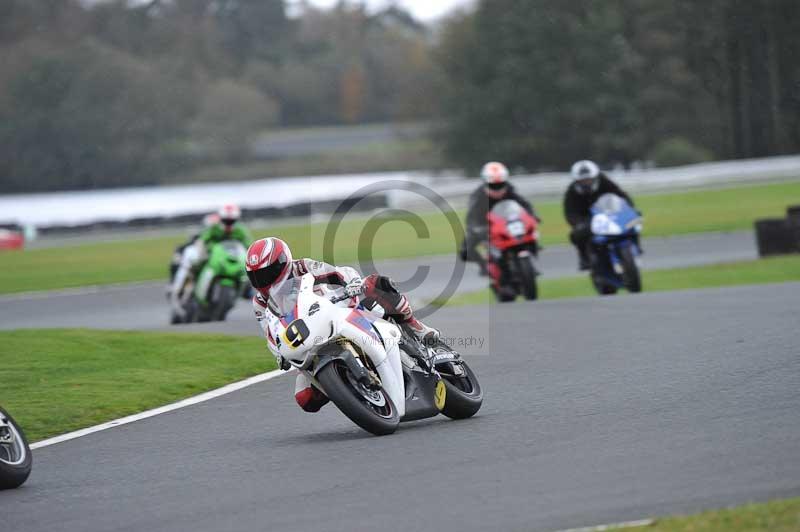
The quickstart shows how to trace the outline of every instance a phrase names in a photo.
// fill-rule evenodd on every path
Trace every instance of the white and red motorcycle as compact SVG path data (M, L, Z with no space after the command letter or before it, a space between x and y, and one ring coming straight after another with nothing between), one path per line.
M432 417L441 413L453 419L467 418L475 414L481 407L483 395L475 374L458 353L439 341L432 345L424 345L402 327L363 308L336 305L349 299L322 285L314 285L314 276L308 274L288 279L271 290L270 304L277 333L275 340L280 354L296 368L306 374L348 418L365 430L376 435L392 434L400 422Z

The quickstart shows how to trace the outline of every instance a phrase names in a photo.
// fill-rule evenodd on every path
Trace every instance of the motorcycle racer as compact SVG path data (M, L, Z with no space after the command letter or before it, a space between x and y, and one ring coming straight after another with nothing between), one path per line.
M354 307L360 304L371 311L390 317L409 330L420 340L426 342L435 341L440 336L438 331L424 324L416 318L406 296L399 293L390 278L374 274L363 279L356 270L350 267L337 267L327 263L306 258L293 260L291 252L287 244L279 238L269 237L252 242L247 252L246 265L247 274L256 293L252 300L255 316L281 369L290 369L291 365L278 354L276 341L278 337L274 329L279 322L280 317L270 301L270 291L286 279L312 273L316 285L330 285L342 290L350 299L340 304ZM304 373L298 372L295 385L295 398L300 407L307 412L316 412L328 402L328 398L318 389Z
M486 264L476 248L481 242L481 238L476 238L477 229L487 226L487 215L498 202L505 200L513 200L518 203L539 222L541 221L531 203L517 192L509 181L509 171L503 163L497 162L488 162L483 167L480 174L484 183L471 194L466 219L466 234L461 246L460 257L462 261L474 261L478 263L482 271L488 273L493 280L493 286L500 286L501 269L493 264Z
M208 252L213 244L226 240L236 240L246 247L251 243L252 237L248 229L238 222L242 213L237 205L227 204L221 207L217 213L218 221L205 229L198 237L193 244L184 248L182 254L179 265L175 273L169 293L171 306L177 315L182 317L186 313L181 299L182 291L190 272L199 270L208 258Z
M171 292L174 279L181 262L185 249L194 244L198 240L205 230L218 223L220 220L218 213L214 212L204 216L202 222L203 230L193 234L183 243L176 247L169 267L170 273L170 279L167 294L169 295Z
M634 203L631 197L614 182L605 175L593 161L587 160L582 160L574 163L571 169L571 173L573 180L566 191L563 202L564 215L567 222L571 227L570 240L577 250L579 255L579 270L585 270L589 268L588 244L591 237L590 224L590 213L591 207L602 194L611 193L623 198L634 208Z

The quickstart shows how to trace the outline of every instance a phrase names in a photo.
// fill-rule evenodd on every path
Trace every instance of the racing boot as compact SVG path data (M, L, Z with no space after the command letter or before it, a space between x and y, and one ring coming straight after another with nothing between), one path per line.
M436 329L428 326L412 316L411 318L403 322L414 335L416 338L426 345L433 345L439 340L440 332Z
M425 345L434 345L438 340L441 334L438 330L428 326L416 318L406 296L398 294L400 298L395 308L397 321L407 326L408 330L412 332L415 337Z
M439 339L440 335L439 331L426 325L414 317L412 308L406 296L399 293L394 284L388 277L373 274L364 279L364 290L367 300L373 300L381 306L386 314L392 317L395 321L404 326L418 339L426 345L432 345Z

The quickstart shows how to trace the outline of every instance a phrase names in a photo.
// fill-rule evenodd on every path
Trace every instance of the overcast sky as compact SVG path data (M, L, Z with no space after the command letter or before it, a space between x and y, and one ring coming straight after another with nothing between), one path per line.
M424 21L430 21L436 19L454 9L459 7L470 6L475 0L347 0L351 3L363 3L373 9L381 8L394 3L410 11L415 17ZM331 7L337 4L339 0L309 0L310 4L320 7L327 8Z

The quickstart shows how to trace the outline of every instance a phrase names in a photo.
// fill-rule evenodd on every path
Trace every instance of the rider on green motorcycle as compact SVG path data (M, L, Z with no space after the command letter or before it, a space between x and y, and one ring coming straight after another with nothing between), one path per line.
M235 240L241 242L245 248L251 243L252 237L248 229L239 223L241 212L238 206L229 204L223 206L218 213L220 221L204 230L194 244L185 248L170 291L170 302L176 314L181 317L185 315L185 311L182 299L183 288L190 273L199 271L207 260L210 248L215 244L227 240Z

